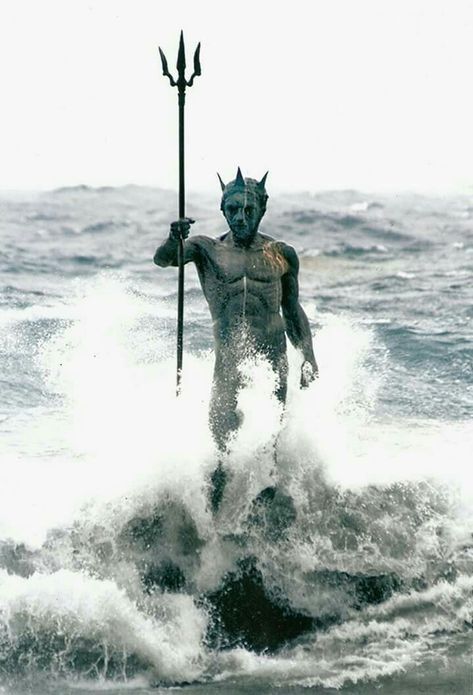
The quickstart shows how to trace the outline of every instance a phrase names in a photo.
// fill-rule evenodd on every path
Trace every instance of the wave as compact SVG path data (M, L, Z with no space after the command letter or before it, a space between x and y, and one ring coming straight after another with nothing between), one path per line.
M127 198L134 199L153 198L159 200L176 201L176 193L171 190L156 187L144 186L133 184L127 184L120 186L100 186L96 187L83 184L61 187L40 194L45 201L49 198L64 198L67 202L67 198L73 200L78 197L97 198L120 198L124 204Z
M86 193L91 192L97 190L90 186L83 184L72 186L59 187L50 191L54 194L60 195L64 194L75 193Z
M366 212L370 210L382 210L384 207L384 205L378 202L362 201L363 202L351 203L350 209L354 212Z
M411 242L413 238L404 232L399 231L394 228L394 224L390 225L387 221L384 225L370 225L364 224L362 227L362 231L367 233L368 236L374 236L374 237L388 240L392 242Z
M367 246L359 246L348 243L344 243L337 247L330 250L324 250L324 256L334 257L345 256L349 258L371 255L387 254L389 252L389 248L383 244L374 244Z
M432 568L435 579L428 576L424 549L416 546L445 523L446 495L424 484L404 485L341 493L317 475L318 487L310 486L310 493L319 497L305 510L293 488L291 505L297 504L296 514L281 529L281 512L288 503L287 495L279 501L276 516L271 515L271 505L262 504L250 514L248 526L233 527L230 535L195 505L195 487L184 504L177 490L150 494L107 507L87 510L70 526L49 533L47 541L34 552L19 544L3 544L0 556L8 571L0 572L0 662L4 672L33 676L39 670L53 675L123 680L138 675L159 683L229 676L229 664L242 653L246 655L236 670L248 676L248 664L253 662L258 675L268 675L268 665L275 665L272 678L284 671L285 682L330 684L336 675L340 683L380 677L399 664L400 646L406 651L403 667L412 665L412 641L431 641L439 630L457 632L467 628L473 617L468 602L460 616L456 607L471 598L472 577L452 575L452 562ZM370 535L376 530L370 541L384 554L378 557L369 551ZM382 573L381 565L396 567L398 572ZM370 655L374 656L369 669L359 669ZM319 658L324 651L333 655L328 664ZM359 571L369 561L372 573ZM264 652L257 662L250 653ZM332 537L332 529L342 533L338 539ZM320 499L333 499L321 507ZM337 656L343 644L343 659ZM440 599L444 609L436 610Z
M84 677L125 680L139 672L162 682L192 680L202 671L199 662L202 653L201 638L205 623L203 616L195 609L191 598L183 595L162 597L158 608L161 614L147 616L112 581L93 578L83 573L60 570L48 575L37 573L26 579L0 572L0 666L4 673L14 673L17 677L47 671L57 677L74 674Z
M83 227L81 231L82 233L86 234L90 233L93 234L102 232L115 231L123 227L129 225L124 221L116 222L112 220L108 220L110 221L99 222Z
M329 228L338 227L344 229L348 229L360 226L365 220L361 216L334 212L324 212L319 210L303 209L301 210L293 210L289 212L283 213L283 218L289 217L294 224L309 225L325 225Z

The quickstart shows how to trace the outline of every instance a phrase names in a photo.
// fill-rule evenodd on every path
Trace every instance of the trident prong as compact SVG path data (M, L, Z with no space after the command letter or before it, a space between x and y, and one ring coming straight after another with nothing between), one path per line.
M167 60L164 53L160 47L158 47L162 63L163 74L164 76L169 78L171 86L176 86L176 82L172 76L169 72L168 67Z
M193 60L194 66L193 74L192 74L188 81L185 77L186 62L183 32L181 29L179 44L177 61L176 65L178 76L176 80L169 71L167 60L165 55L161 48L158 46L162 64L163 76L168 77L172 87L177 86L180 93L184 93L186 87L192 87L195 77L202 75L201 74L200 57L200 41L198 44L195 51Z
M191 77L187 83L187 86L190 87L193 85L194 78L201 75L200 56L200 41L196 48L194 55L194 71Z

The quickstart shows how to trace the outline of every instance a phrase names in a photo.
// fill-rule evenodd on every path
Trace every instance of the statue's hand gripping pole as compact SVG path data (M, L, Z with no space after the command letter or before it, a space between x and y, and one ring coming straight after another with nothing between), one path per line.
M178 90L179 124L179 219L183 219L185 215L185 170L184 147L184 112L186 88L193 86L194 78L201 75L200 56L200 43L198 44L194 54L194 70L190 79L186 80L185 75L186 63L183 33L181 30L176 68L178 76L176 81L169 71L166 57L159 46L159 51L162 63L163 75L168 78L172 87L176 86ZM178 240L178 307L177 330L177 375L176 396L180 394L181 386L183 351L183 326L184 304L184 246L182 235Z

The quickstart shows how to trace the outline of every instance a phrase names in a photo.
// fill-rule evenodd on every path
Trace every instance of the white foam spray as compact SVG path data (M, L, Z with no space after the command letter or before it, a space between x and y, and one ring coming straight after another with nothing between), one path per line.
M285 589L294 606L308 611L329 606L334 596L321 597L307 589L307 576L323 567L350 572L428 571L446 545L462 548L471 534L472 480L468 464L473 436L468 425L414 421L382 422L376 415L376 393L389 357L369 329L345 317L325 316L314 342L321 376L306 392L298 389L300 357L290 349L289 399L281 425L281 406L272 395L275 376L264 362L250 360L243 367L248 382L238 398L244 424L233 441L229 464L233 473L216 527L206 503L206 481L217 460L207 421L213 359L211 353L186 353L182 397L175 399L174 361L169 333L156 334L154 313L166 319L174 313L165 302L153 304L119 280L106 277L79 285L76 298L66 310L70 323L44 346L41 357L47 384L57 392L57 406L37 414L35 421L21 425L22 445L4 447L0 477L0 535L39 550L53 528L100 524L113 534L113 525L124 525L137 511L169 494L184 504L206 543L195 579L199 591L215 587L236 556L222 537L241 528L253 497L267 485L278 484L291 494L298 510L298 521L286 542L259 544L267 580ZM162 625L141 611L123 583L66 569L26 578L2 576L0 596L5 616L26 613L33 620L72 625L73 634L86 633L142 656L164 678L179 680L196 677L207 668L201 641L206 619L185 596L175 599L182 604ZM358 667L345 677L338 661L324 665L319 652L309 661L295 650L286 659L259 657L240 650L217 658L220 677L233 673L284 674L303 685L333 684L397 670L404 662L375 664L377 657L360 652ZM376 489L391 494L392 485L428 481L430 485L462 490L442 522L443 546L437 511L411 528L414 504L407 502L390 527L380 510ZM323 523L339 512L337 494L364 513L362 530L338 536ZM424 646L417 644L405 664L419 658ZM408 559L405 553L408 535L413 538ZM188 639L182 642L180 631L188 631ZM401 530L396 539L393 531L396 524Z

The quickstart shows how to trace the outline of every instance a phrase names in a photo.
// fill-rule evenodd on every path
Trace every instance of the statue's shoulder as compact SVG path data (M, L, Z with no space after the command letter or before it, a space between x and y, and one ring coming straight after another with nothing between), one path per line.
M191 241L197 245L205 245L214 241L214 239L205 235L201 235L197 234L190 237L189 236L189 241Z
M284 244L283 254L287 261L292 272L297 275L299 270L299 259L296 251L294 247L288 244Z
M294 251L293 247L283 241L270 236L266 234L259 233L259 235L264 242L275 246L282 251L287 249L291 249Z
M298 259L297 254L294 247L281 240L279 240L264 234L260 234L264 242L271 245L278 253L282 254L291 266L298 263Z
M280 252L283 244L284 246L284 242L282 242L269 235L258 232L259 237L263 247L271 247L274 251Z
M185 243L186 254L188 254L190 259L194 261L198 265L205 261L203 260L210 255L212 251L212 245L215 241L213 239L205 235L197 235L189 236Z
M189 237L188 242L196 249L200 251L203 250L209 251L215 243L215 239L205 235L194 235L191 237Z
M275 242L276 242L276 239L266 234L264 234L260 232L258 232L258 234L264 242L270 243Z

